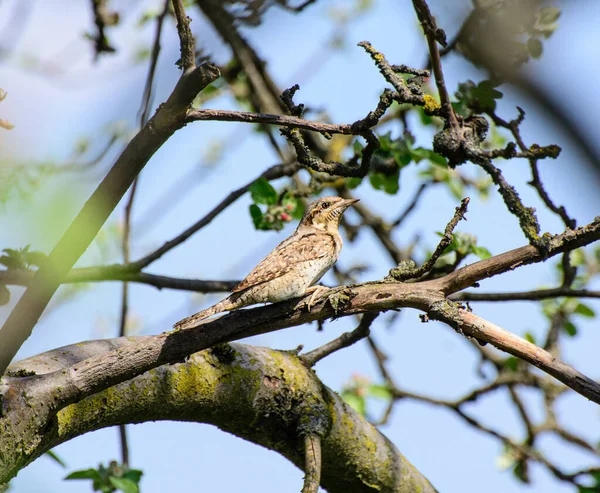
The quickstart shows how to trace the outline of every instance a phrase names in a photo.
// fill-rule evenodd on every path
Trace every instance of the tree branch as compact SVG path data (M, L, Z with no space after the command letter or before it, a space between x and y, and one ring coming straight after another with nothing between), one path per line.
M204 293L215 292L228 292L240 281L234 280L204 280L179 278L157 275L144 272L131 272L127 265L118 265L72 269L62 283L76 283L122 281L144 284L160 289L171 289ZM1 270L0 275L0 283L7 285L33 286L35 282L35 271Z
M296 163L291 164L283 163L271 167L264 171L260 176L243 186L232 192L207 214L194 224L177 236L163 244L161 247L142 258L130 264L130 268L134 271L140 270L147 266L161 257L167 252L184 242L195 233L207 225L219 214L249 190L250 186L259 178L263 178L269 181L286 176L291 176L299 169Z
M350 346L369 335L370 331L370 327L372 323L378 315L378 313L365 313L362 317L358 326L351 332L346 332L337 338L311 351L300 356L300 358L308 367L312 367L319 361L339 350Z
M496 347L533 365L556 378L573 390L600 405L600 384L584 375L544 350L506 330L463 309L444 301L436 304L428 312L429 318L446 322L458 331L478 340L490 343Z
M195 96L205 87L216 79L220 74L213 64L205 64L191 72L184 73L166 102L158 110L150 120L130 142L64 234L51 253L46 264L35 273L35 282L26 291L11 313L0 331L0 338L3 343L0 350L0 374L4 371L18 350L31 333L39 318L57 289L75 263L91 243L95 236L140 172L153 155L171 135L185 124L185 115Z
M317 493L320 485L322 461L321 444L321 438L315 435L307 434L304 438L305 462L304 470L305 472L304 484L301 493Z
M431 256L420 268L412 269L406 269L403 265L390 270L389 277L399 281L405 281L411 279L417 279L431 271L439 258L451 243L453 239L453 232L460 220L465 219L465 215L467 211L467 207L470 199L467 197L462 200L460 206L455 208L455 212L453 217L447 225L442 238Z
M482 301L494 302L507 301L536 301L553 298L564 297L600 298L600 291L594 291L583 289L574 289L559 287L558 288L544 289L520 292L493 293L467 292L458 293L450 296L450 299L457 301L467 301L471 302Z
M545 357L546 352L490 323L473 318L444 298L444 294L450 294L483 278L529 263L545 260L533 246L526 246L470 265L439 279L416 283L375 282L329 290L326 296L317 299L310 312L305 309L310 295L300 300L295 299L259 308L238 310L190 329L168 332L149 338L133 346L122 348L97 358L91 358L61 373L63 391L59 400L53 397L56 406L60 408L163 364L176 362L192 353L226 342L253 335L261 334L332 317L340 317L367 312L376 312L406 307L415 308L430 314L431 318L443 320L467 335L493 344L499 348L532 363L595 402L600 403L600 386L558 360ZM568 248L576 248L596 240L600 235L600 220L556 237L550 242L548 256L556 255Z
M543 256L536 247L529 245L512 250L461 268L450 274L434 281L447 296L471 286L479 281L516 268L523 265L539 262L563 252L572 250L594 242L600 239L600 215L593 222L573 230L569 230L548 239L547 250Z
M133 347L151 337L135 337L84 342L51 351L10 366L11 373L37 373L35 378L11 378L18 391L5 396L4 409L11 411L0 416L0 425L5 432L0 443L0 482L6 481L25 465L56 445L93 430L124 423L157 420L172 420L209 423L223 430L277 452L301 469L305 469L305 453L300 445L307 435L302 431L307 422L322 421L328 423L320 436L322 455L315 447L315 440L310 440L314 454L309 454L312 464L322 470L321 483L327 491L369 493L375 489L382 491L436 493L424 476L416 470L388 439L344 402L339 395L329 389L294 354L238 344L224 345L191 356L182 363L160 367L59 411L39 404L50 394L57 396L63 393L58 376L76 361L82 363L87 359L102 359L115 349ZM307 475L318 483L318 477L309 470Z
M307 120L294 116L226 110L214 109L200 109L188 111L187 122L189 123L197 121L216 121L235 122L276 125L284 127L295 128L329 134L360 135L361 129L355 123L351 124L335 124L319 122Z
M196 66L195 59L195 53L196 45L194 37L189 27L191 20L186 14L182 0L173 0L173 7L177 22L177 29L180 41L180 50L181 56L179 64L181 68L185 71L193 70Z

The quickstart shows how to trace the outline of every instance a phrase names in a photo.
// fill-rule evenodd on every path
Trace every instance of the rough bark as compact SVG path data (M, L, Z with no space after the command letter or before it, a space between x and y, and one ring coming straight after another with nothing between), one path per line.
M5 395L0 426L2 437L0 444L0 481L7 481L26 465L54 446L90 431L109 426L153 420L172 420L209 423L235 435L280 453L302 470L304 464L303 441L307 433L321 437L323 454L322 486L332 492L435 492L430 483L397 449L388 439L353 410L334 392L322 384L314 372L306 367L295 354L239 344L225 344L193 355L184 363L161 366L68 406L56 412L51 404L62 392L60 372L78 361L101 355L120 347L131 346L147 338L120 338L110 340L92 341L57 349L14 364L8 369L12 375L32 375L28 377L11 377L11 392Z

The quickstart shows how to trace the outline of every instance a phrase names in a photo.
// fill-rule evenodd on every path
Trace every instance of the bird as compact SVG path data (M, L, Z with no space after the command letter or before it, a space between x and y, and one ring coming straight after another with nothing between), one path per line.
M232 294L214 305L193 315L181 320L173 326L177 331L197 326L199 322L221 312L234 310L251 305L269 302L273 303L299 297L312 293L307 308L311 310L312 304L318 295L327 288L315 285L336 262L343 246L343 241L338 229L341 218L345 211L360 199L345 199L335 196L328 196L316 200L308 206L294 233L282 242L268 255L238 284L232 290Z

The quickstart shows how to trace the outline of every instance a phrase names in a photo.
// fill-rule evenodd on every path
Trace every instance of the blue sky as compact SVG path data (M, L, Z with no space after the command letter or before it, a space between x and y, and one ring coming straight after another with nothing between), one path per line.
M81 37L84 25L92 28L88 3L63 0L37 4L13 54L0 65L0 85L9 95L0 105L1 115L15 124L15 130L0 133L5 159L61 161L68 158L78 137L97 136L113 121L123 120L134 129L147 65L131 66L132 52L151 39L152 31L117 30L113 36L120 55L91 63L90 47ZM296 101L327 109L331 122L353 122L374 107L385 84L376 68L356 43L367 39L393 63L421 66L426 54L414 13L401 2L378 0L367 14L347 26L344 49L332 52L325 47L332 34L330 8L348 3L322 1L298 17L273 9L259 28L246 30L249 38L269 62L269 68L281 88L300 82ZM279 159L249 126L220 123L195 123L178 132L153 158L142 174L134 214L132 257L138 257L173 237L205 214L230 191L250 181ZM142 492L198 490L279 492L300 490L302 473L280 456L205 425L164 422L129 426L132 466L145 470ZM459 422L448 412L412 402L401 402L383 431L440 491L487 491L493 493L571 491L534 465L532 472L533 486L525 487L497 467L502 445ZM415 311L405 309L390 328L382 317L373 324L374 338L389 352L391 368L398 382L407 389L440 397L458 397L479 383L473 372L478 360L466 342L449 328L437 323L421 324ZM293 229L292 225L280 233L255 232L247 211L250 200L246 195L205 228L147 269L152 273L211 279L240 278ZM544 58L527 69L560 93L588 127L593 124L597 106L591 98L599 82L598 63L590 63L598 42L594 21L600 13L600 4L579 2L564 12L558 32L545 44ZM101 178L102 170L81 177L76 174L53 178L27 202L13 201L0 210L0 247L31 245L48 252ZM598 181L581 163L582 156L543 112L507 93L499 108L506 119L516 116L516 103L528 111L522 134L528 143L563 145L561 158L540 165L547 191L583 224L599 214ZM49 310L19 354L19 358L82 340L112 336L117 332L120 284L103 282L73 301ZM173 322L220 298L132 285L130 294L136 333L152 334L167 330ZM495 254L525 244L515 219L508 214L496 193L483 202L473 194L467 221L458 230L478 235L479 242ZM458 201L440 186L427 191L418 210L394 236L402 247L421 231L423 244L432 249ZM55 449L73 471L118 458L117 430L106 429L80 437ZM356 373L378 380L377 368L365 345L360 343L319 363L315 370L328 387L338 390ZM87 483L60 481L66 472L44 456L20 473L12 483L15 493L91 491ZM251 344L287 349L303 344L309 350L352 328L355 321L348 319L327 323L323 333L308 325L250 339ZM545 325L538 306L529 302L500 305L478 304L475 312L516 333L542 333ZM363 184L356 194L383 217L394 218L412 198L420 168L412 166L402 172L400 195L387 196ZM373 269L363 274L361 280L381 279L392 266L369 231L364 231L353 245L347 242L338 264L345 267L373 258ZM564 343L564 358L592 378L598 375L597 359L590 348L600 345L597 321L579 323L580 335ZM577 394L564 398L560 408L564 425L598 442L598 408ZM474 404L469 411L489 425L520 437L515 414L502 391ZM556 233L562 229L559 221L545 210L530 186L526 161L503 163L504 176L517 187L525 204L536 206L544 230ZM555 283L554 271L546 266L530 266L481 284L487 290L521 290ZM173 23L166 24L155 102L163 100L177 79L178 46ZM194 170L198 170L188 192L158 220L147 218L166 189ZM219 62L227 61L227 52L195 11L190 12L198 41ZM550 439L541 441L545 452L567 466L593 460ZM459 57L450 57L444 61L448 86L480 75ZM441 20L457 20L468 11L468 2L431 3ZM139 1L127 5L123 23L133 27L141 9ZM206 157L216 144L225 146L224 158L213 168ZM92 245L78 265L92 265L99 260L99 248ZM42 73L27 66L33 52L44 61ZM118 226L122 216L122 204L106 225L107 231ZM2 322L22 290L14 288L11 305L0 308ZM234 108L232 100L220 97L211 107ZM526 396L532 411L540 407L535 395ZM429 136L417 134L417 144L429 146ZM332 274L323 281L335 284Z

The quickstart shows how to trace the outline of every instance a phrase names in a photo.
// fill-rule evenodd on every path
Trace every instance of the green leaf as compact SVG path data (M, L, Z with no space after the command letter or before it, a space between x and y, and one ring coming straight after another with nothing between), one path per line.
M454 179L450 178L448 181L448 185L450 190L455 198L460 199L462 199L464 194L464 184L458 179Z
M526 462L522 461L518 461L515 465L513 469L513 473L516 478L522 482L527 484L530 482L529 480Z
M108 480L114 487L126 493L139 493L139 486L133 481L129 479L125 478L120 478L113 476L109 476Z
M57 463L64 468L68 467L67 466L65 462L52 450L46 451L46 455Z
M530 332L529 331L524 334L524 339L533 344L535 344L535 340L534 335Z
M249 208L249 211L253 221L253 223L256 229L259 229L260 225L262 221L263 214L261 210L256 204L252 204Z
M473 245L471 249L471 252L481 259L486 259L491 257L492 256L488 249L484 247L480 246Z
M512 371L517 371L519 361L516 357L513 356L507 357L504 362L504 366L508 369Z
M471 112L468 108L468 107L465 101L460 101L456 102L452 102L451 104L455 113L456 113L464 118L466 118L470 116Z
M534 28L534 31L542 35L546 38L550 37L558 27L558 23L557 21L561 13L560 9L553 7L546 7L541 9L538 13Z
M570 321L566 321L563 326L564 329L567 334L572 337L576 335L577 333L577 329L575 325L571 322Z
M539 59L541 56L543 51L543 47L541 42L539 39L535 38L529 38L527 42L528 51L532 58Z
M387 385L380 385L372 384L367 387L367 389L369 396L375 398L385 400L390 400L392 397L392 393Z
M377 190L382 190L386 193L393 195L397 193L399 189L399 174L398 172L388 176L382 173L371 173L369 177L371 185Z
M550 320L552 320L552 319L558 310L559 308L558 303L555 299L551 299L549 300L542 300L541 307L542 305L542 311L545 316Z
M18 257L4 255L0 257L0 264L4 265L9 270L24 270L25 266L22 260Z
M122 477L130 480L136 483L139 483L143 474L143 471L136 469L130 469L124 473Z
M296 197L291 195L286 192L281 202L282 207L284 208L284 212L290 214L293 218L298 220L301 219L304 213L304 206L302 201Z
M2 306L7 305L10 301L10 291L5 284L0 284L0 306Z
M67 476L63 479L68 480L91 479L95 481L102 481L102 478L100 474L97 469L90 468L90 469L74 471Z
M268 181L264 178L260 178L253 182L249 189L253 201L257 204L273 205L277 203L278 195L276 191Z
M358 187L362 182L364 178L352 177L346 179L346 186L350 189L354 189Z
M364 398L359 396L355 393L350 391L342 391L341 396L347 404L363 417L366 415L366 402Z
M500 82L487 80L482 81L476 85L473 81L469 80L458 85L458 90L455 95L459 103L462 103L463 107L459 104L456 109L459 113L463 114L465 107L472 110L476 111L495 110L496 106L496 99L500 99L504 96L501 92L495 89Z
M48 255L42 252L36 251L32 251L30 252L26 252L22 255L27 263L34 266L41 267L46 263L48 259Z
M545 7L539 10L538 17L538 22L545 24L550 24L556 22L560 16L561 12L559 8L553 7Z
M593 309L586 305L582 303L579 303L576 307L574 311L574 313L576 313L587 318L593 318L595 317L595 313Z

